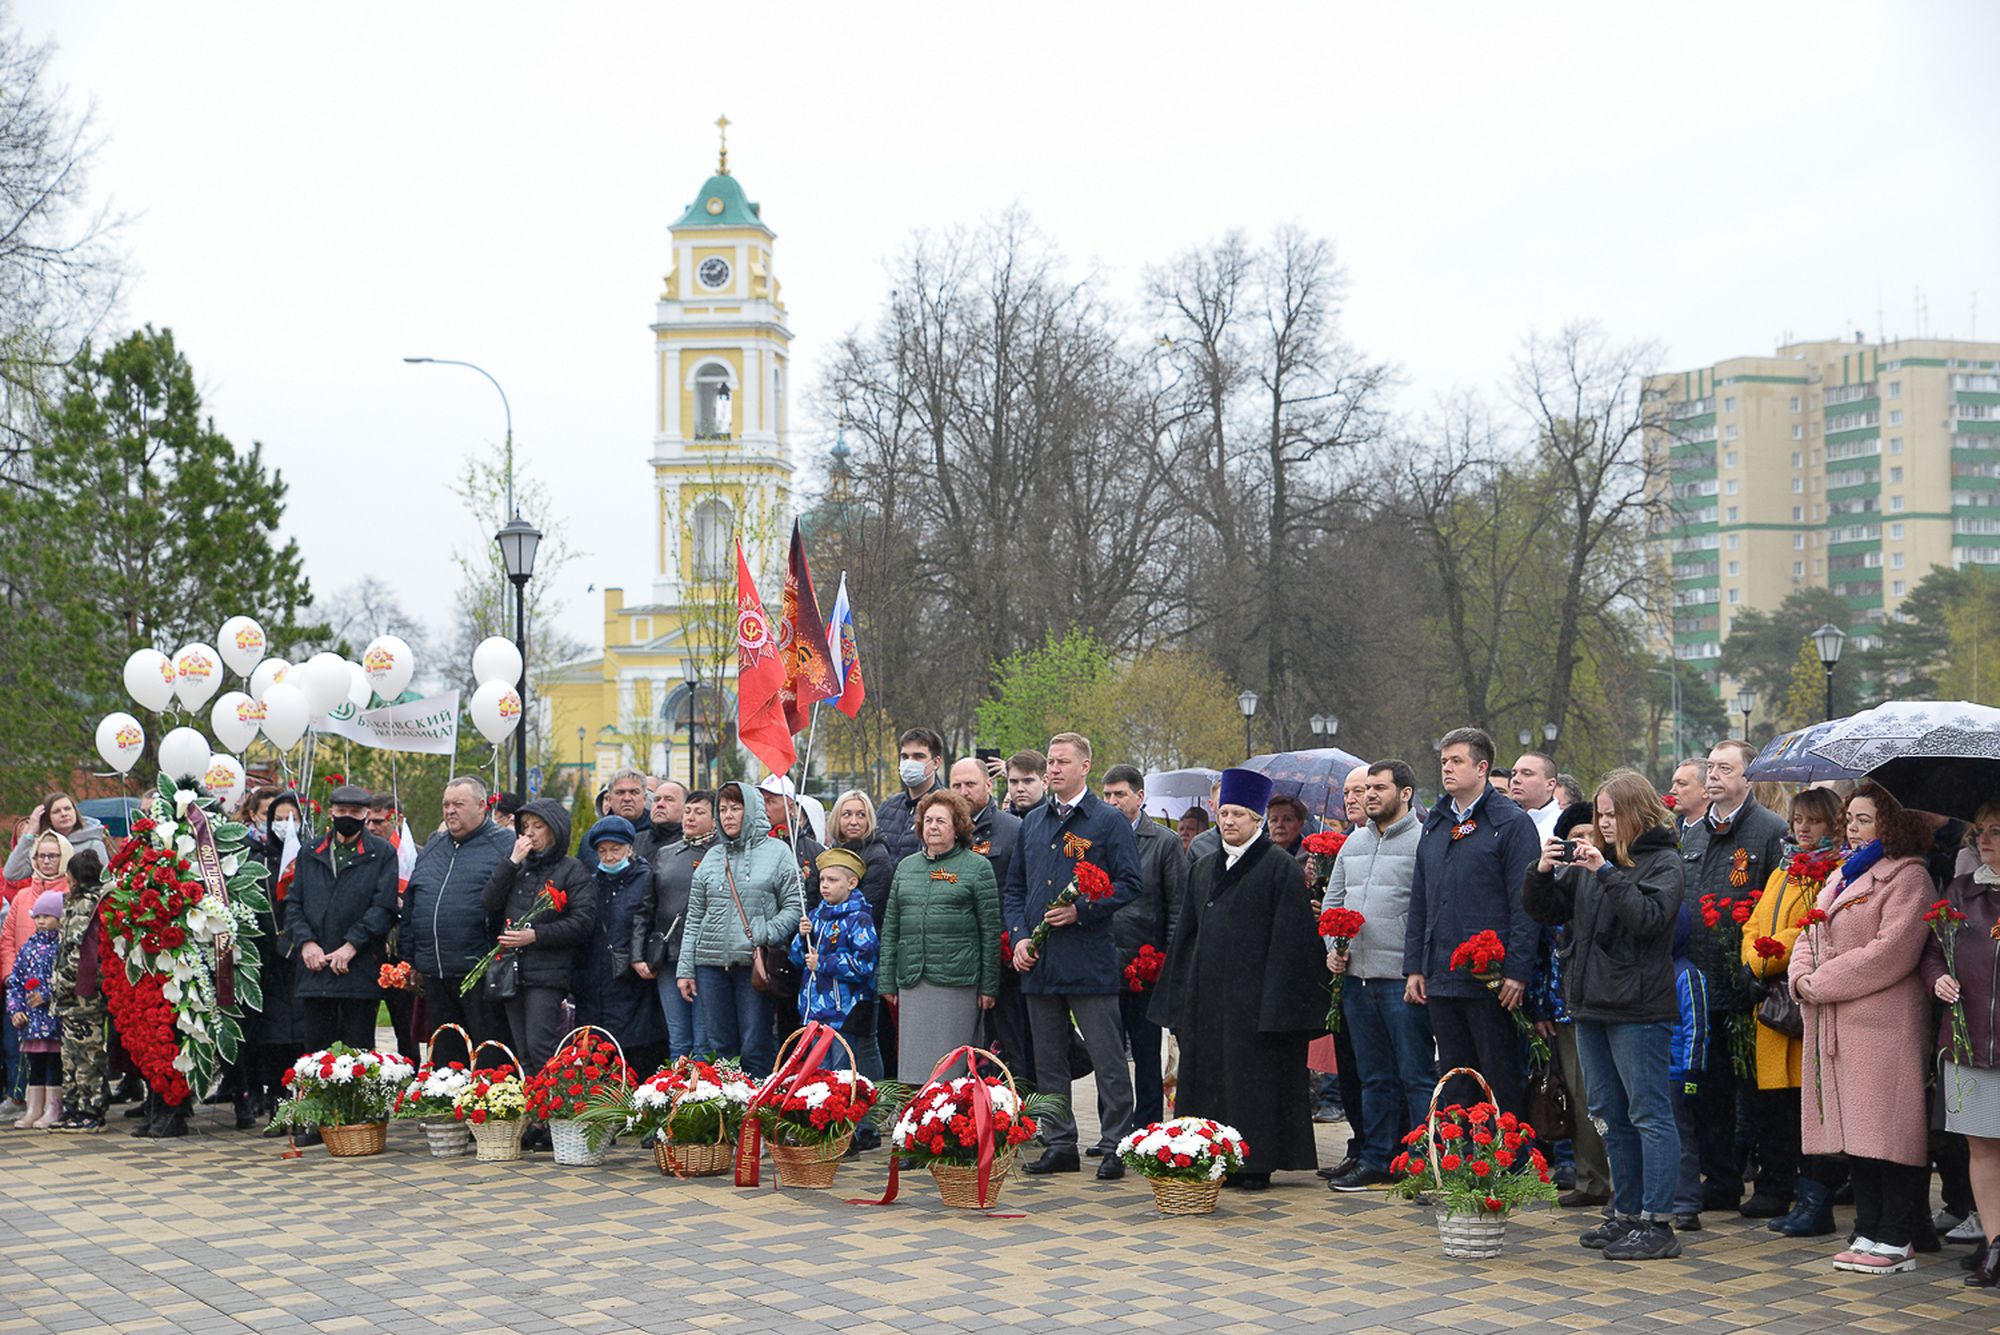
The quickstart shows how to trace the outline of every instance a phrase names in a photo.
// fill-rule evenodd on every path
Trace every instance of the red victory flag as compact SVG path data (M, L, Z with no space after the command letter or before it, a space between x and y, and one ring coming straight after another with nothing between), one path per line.
M808 730L814 703L840 695L827 650L827 632L820 614L806 558L801 530L796 520L791 539L788 569L777 636L784 663L784 679L781 695L785 716L793 735Z
M738 539L736 544L738 591L737 645L738 653L738 739L774 773L786 773L796 760L791 731L787 725L781 695L784 686L785 666Z

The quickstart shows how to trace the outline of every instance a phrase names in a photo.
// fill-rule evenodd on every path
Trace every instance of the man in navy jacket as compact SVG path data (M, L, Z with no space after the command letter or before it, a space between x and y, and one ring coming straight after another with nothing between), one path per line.
M1027 1000L1038 1091L1063 1098L1063 1106L1039 1121L1046 1154L1025 1169L1031 1173L1076 1172L1080 1167L1075 1120L1068 1107L1071 1080L1068 1053L1072 1014L1095 1070L1103 1142L1114 1146L1130 1128L1134 1111L1133 1083L1126 1062L1119 998L1123 977L1113 930L1115 911L1137 895L1142 880L1137 845L1128 819L1086 789L1092 753L1088 740L1072 732L1053 737L1048 748L1048 796L1023 819L1018 848L1001 887L1002 915L1014 942L1014 964ZM1108 874L1115 892L1105 899L1053 907L1056 896L1072 882L1077 862L1089 861ZM1113 1152L1101 1159L1097 1178L1109 1181L1123 1176L1123 1164ZM1038 956L1028 943L1035 926L1046 921L1052 927Z
M1428 1006L1441 1071L1472 1066L1487 1078L1503 1111L1522 1112L1524 1079L1511 1011L1520 1007L1536 965L1541 927L1524 910L1522 894L1526 871L1539 857L1539 840L1532 817L1488 782L1495 751L1490 736L1475 727L1446 733L1440 751L1442 798L1424 823L1411 890L1403 956L1407 1002ZM1466 971L1451 970L1451 954L1464 941L1490 928L1506 946L1502 986L1497 994ZM1475 1084L1460 1077L1446 1093L1447 1102L1473 1103L1484 1098Z

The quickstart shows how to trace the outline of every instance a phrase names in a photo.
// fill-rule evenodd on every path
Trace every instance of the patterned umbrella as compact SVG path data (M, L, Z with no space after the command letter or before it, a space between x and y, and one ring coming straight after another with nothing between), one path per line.
M1836 724L1825 736L1808 746L1808 754L1855 771L1869 772L1891 760L1904 757L2000 759L2000 710L1967 702L1897 701L1866 710Z
M1808 783L1829 779L1858 778L1861 772L1828 761L1810 753L1810 748L1848 720L1841 719L1822 722L1774 737L1763 749L1746 771L1746 777L1753 781Z
M1274 796L1297 796L1319 819L1345 820L1345 807L1342 785L1351 770L1368 762L1337 748L1316 748L1289 752L1260 754L1244 761L1244 767L1265 774L1272 780Z

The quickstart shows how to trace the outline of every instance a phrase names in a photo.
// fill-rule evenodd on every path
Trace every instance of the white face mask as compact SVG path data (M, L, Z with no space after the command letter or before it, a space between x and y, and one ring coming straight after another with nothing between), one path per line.
M298 828L298 821L291 819L280 819L271 823L270 829L272 837L281 841L296 835Z
M927 762L907 759L899 763L899 777L905 787L913 787L923 782L927 775Z

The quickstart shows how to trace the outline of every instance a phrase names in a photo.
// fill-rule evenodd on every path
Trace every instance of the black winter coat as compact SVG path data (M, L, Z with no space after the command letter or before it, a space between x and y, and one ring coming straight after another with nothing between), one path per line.
M1712 894L1726 906L1760 892L1783 861L1787 824L1782 817L1747 796L1723 833L1717 834L1704 819L1682 835L1681 865L1684 873L1684 898L1695 906L1704 894ZM1708 980L1711 1010L1718 1012L1741 1012L1751 1010L1761 997L1760 989L1750 981L1729 933L1697 931L1688 946L1689 956Z
M1076 861L1088 861L1104 870L1113 882L1114 894L1100 901L1075 900L1076 923L1052 929L1034 966L1020 975L1023 992L1030 995L1116 995L1125 988L1112 929L1114 914L1139 892L1141 874L1137 846L1129 822L1117 808L1085 790L1064 820L1059 818L1053 793L1024 820L1019 849L1009 866L1007 881L1000 886L1003 925L1017 942L1026 940L1057 896L1073 880Z
M1188 874L1188 860L1177 835L1151 818L1143 816L1134 831L1141 867L1141 889L1132 902L1119 909L1114 919L1114 935L1122 965L1130 963L1147 943L1164 953L1178 918Z
M905 788L900 787L879 805L877 812L878 835L890 851L894 863L899 865L903 858L921 851L922 843L915 826L916 803L930 791L943 790L946 786L941 775L934 776L930 789L913 799Z
M870 908L872 917L878 928L883 921L898 860L894 856L879 834L873 834L859 843L842 843L837 845L863 858L865 868L858 890ZM996 884L1000 877L1000 868L995 866Z
M442 831L432 836L419 853L405 892L404 920L399 937L399 953L421 973L437 979L462 979L492 945L495 929L482 898L484 887L511 852L514 835L488 819L461 841Z
M975 815L971 848L987 858L992 865L997 885L1004 883L1010 863L1017 852L1022 822L1020 818L990 802Z
M1595 874L1578 867L1558 867L1547 873L1531 865L1524 879L1523 902L1528 913L1543 925L1567 927L1560 946L1564 1001L1571 1018L1604 1023L1676 1022L1680 1017L1676 973L1671 947L1683 893L1680 860L1672 827L1662 826L1642 834L1630 847L1634 867L1622 868L1609 861Z
M1489 788L1475 803L1468 816L1473 828L1454 839L1456 824L1449 797L1439 803L1425 820L1417 851L1404 944L1404 972L1423 974L1430 995L1464 998L1487 996L1486 985L1450 967L1451 954L1461 943L1484 930L1495 930L1507 949L1503 977L1526 985L1534 974L1542 931L1520 903L1524 873L1538 861L1541 842L1532 818L1509 798Z
M379 999L383 994L376 980L386 957L386 940L396 921L398 870L394 848L386 841L363 830L358 851L335 875L331 854L336 836L329 831L298 853L285 905L286 931L295 948L297 996L302 999ZM313 943L328 954L349 943L357 950L344 975L328 969L308 970L300 957L306 945Z
M650 865L634 859L616 876L599 866L593 877L597 902L596 921L590 935L577 950L573 982L577 1023L597 1026L615 1035L628 1051L665 1042L667 1035L655 981L640 978L630 967L634 959L642 959L649 926L653 879Z
M640 909L645 937L637 958L650 963L659 977L673 978L686 926L685 920L693 875L704 854L715 845L712 838L693 845L682 838L660 849L654 860L650 894Z
M596 923L597 892L594 875L575 859L562 853L570 841L569 813L558 803L543 798L527 805L523 811L544 820L557 835L550 852L531 855L518 865L503 858L485 887L481 898L487 911L502 913L509 923L527 918L546 884L552 884L568 896L562 912L543 915L530 924L537 939L520 953L520 979L522 986L569 990L579 948L591 939Z

